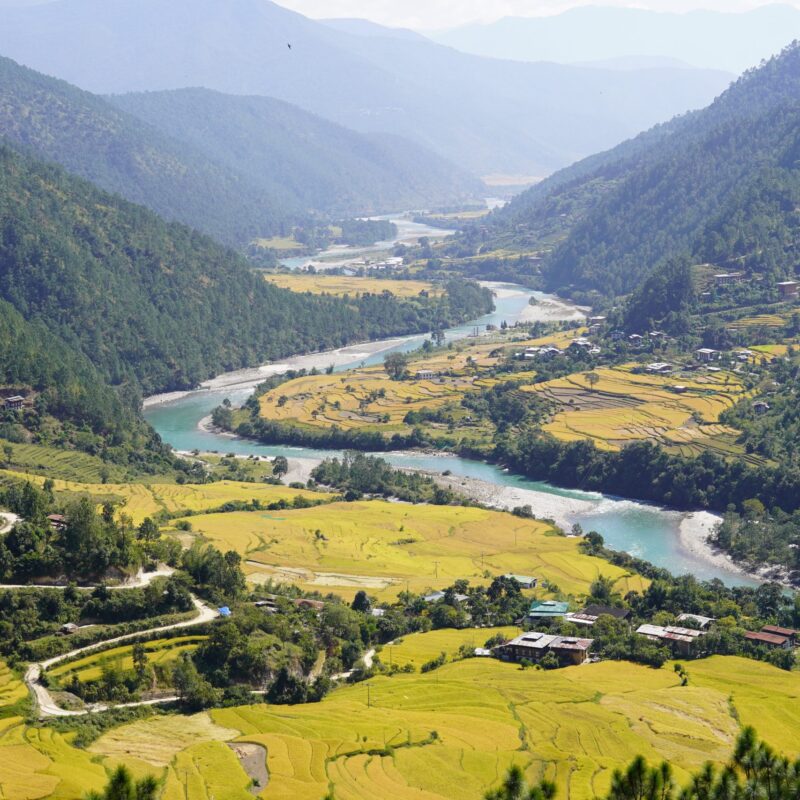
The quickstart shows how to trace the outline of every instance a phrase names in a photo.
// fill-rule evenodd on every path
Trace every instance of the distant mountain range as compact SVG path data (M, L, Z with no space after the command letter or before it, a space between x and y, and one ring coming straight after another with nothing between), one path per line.
M589 63L630 58L629 68L638 69L643 59L673 59L696 67L724 70L738 74L778 52L795 38L800 38L800 8L775 4L742 13L726 13L701 10L688 13L655 12L641 9L589 6L571 9L561 14L543 17L508 17L489 24L475 24L429 34L432 39L442 44L485 57L508 58L532 62Z
M758 69L745 75L707 109L677 118L607 152L595 156L562 171L516 198L492 218L494 240L489 249L511 241L526 248L553 247L544 264L547 285L574 293L592 290L607 296L633 291L651 271L660 269L668 260L686 256L696 263L712 263L723 269L746 269L776 278L793 275L800 255L800 44L796 44Z
M364 214L446 204L482 197L481 182L411 141L385 134L361 135L277 100L235 97L199 90L104 99L0 57L0 132L7 140L41 158L52 160L103 188L149 207L168 219L187 223L230 245L243 245L256 237L281 232L311 216Z
M726 72L667 67L637 72L546 64L525 64L463 54L407 32L392 32L364 22L318 23L265 0L60 0L41 5L5 10L0 31L0 52L34 68L100 94L202 87L230 94L276 97L363 133L388 133L408 137L475 174L544 175L691 108L702 107L727 86L730 77Z

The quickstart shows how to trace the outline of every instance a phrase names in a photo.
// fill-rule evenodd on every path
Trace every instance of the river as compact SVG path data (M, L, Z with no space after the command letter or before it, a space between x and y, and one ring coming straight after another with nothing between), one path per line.
M381 453L382 457L398 467L441 473L447 471L460 479L484 482L521 505L530 503L537 515L553 517L565 527L577 522L586 530L598 530L611 548L627 552L669 569L676 574L693 574L699 579L719 578L728 585L754 585L758 582L739 573L722 558L711 558L699 547L688 547L684 526L695 524L694 539L698 536L696 520L684 513L603 495L563 489L514 475L496 466L447 454L401 453ZM380 363L388 352L417 350L427 337L420 335L355 346L323 354L299 356L255 370L247 370L222 376L207 383L197 391L148 399L144 415L166 442L180 452L193 450L265 456L285 455L291 459L321 459L339 453L308 448L271 446L218 434L200 427L200 423L226 397L236 404L244 402L256 384L269 375L282 373L292 368L334 365L337 371L362 364ZM573 318L581 312L554 298L509 284L489 284L496 293L496 310L489 315L446 332L448 340L463 338L488 325L534 318ZM531 296L539 301L534 307L529 302Z

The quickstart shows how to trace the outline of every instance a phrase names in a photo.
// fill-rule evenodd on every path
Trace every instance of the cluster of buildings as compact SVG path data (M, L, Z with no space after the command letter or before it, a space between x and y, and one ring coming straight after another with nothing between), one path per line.
M714 286L718 288L731 286L748 282L749 278L747 274L743 272L730 272L714 274ZM793 280L787 280L776 283L776 287L780 294L782 299L795 299L800 297L800 282Z

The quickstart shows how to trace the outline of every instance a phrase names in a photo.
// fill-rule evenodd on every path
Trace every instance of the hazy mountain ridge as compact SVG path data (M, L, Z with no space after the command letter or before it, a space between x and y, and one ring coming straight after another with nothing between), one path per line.
M403 210L472 201L482 196L482 183L444 159L406 139L385 134L364 135L351 131L272 98L228 95L204 89L181 90L109 96L109 102L167 134L191 146L238 175L246 175L254 186L295 208L344 216Z
M796 135L800 124L800 47L795 45L761 68L747 74L709 108L672 121L610 151L573 166L520 196L493 217L503 236L525 241L528 246L560 232L565 238L546 260L547 278L550 286L613 293L630 291L659 261L685 253L721 263L746 256L755 269L778 271L790 268L785 251L796 223L791 199L798 176ZM737 220L739 232L735 233L725 220Z
M190 90L166 97L118 98L104 99L0 57L0 130L7 140L41 158L56 161L75 174L133 202L145 205L168 219L189 224L227 244L240 246L257 237L285 231L312 214L349 216L464 201L482 196L481 184L445 160L411 142L386 135L367 136L346 129L284 103L267 98L241 98ZM150 116L142 110L156 105ZM164 105L164 115L155 112Z
M576 7L554 16L524 17L509 17L485 24L472 24L428 34L434 41L482 56L512 58L526 61L555 61L561 63L599 62L623 57L675 59L697 67L721 69L737 74L778 52L792 38L800 35L800 10L788 5L774 4L743 12L725 12L698 10L684 13L601 6Z
M59 0L48 5L6 11L0 35L0 50L35 68L54 74L95 92L118 93L199 86L228 93L277 97L362 132L387 132L409 137L481 176L496 171L540 176L595 151L603 149L679 112L706 104L729 80L725 73L679 69L658 69L635 73L544 64L525 64L468 56L427 41L347 33L308 19L263 0L174 0L167 4L153 0Z

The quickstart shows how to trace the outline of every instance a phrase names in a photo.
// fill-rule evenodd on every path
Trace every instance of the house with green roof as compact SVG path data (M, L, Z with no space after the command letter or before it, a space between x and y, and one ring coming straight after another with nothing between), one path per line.
M536 600L532 602L527 618L528 620L541 619L560 618L565 616L568 612L569 606L568 602L548 600Z

